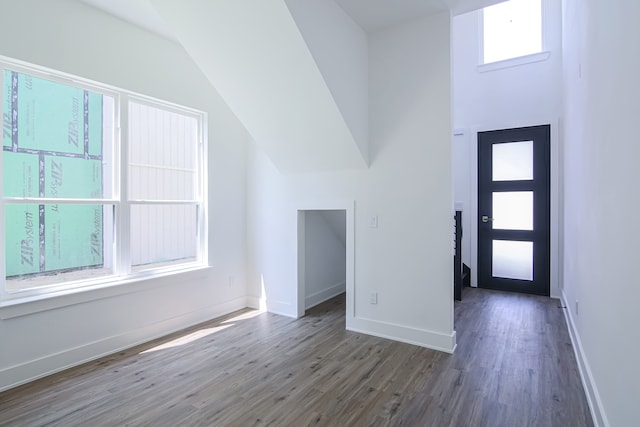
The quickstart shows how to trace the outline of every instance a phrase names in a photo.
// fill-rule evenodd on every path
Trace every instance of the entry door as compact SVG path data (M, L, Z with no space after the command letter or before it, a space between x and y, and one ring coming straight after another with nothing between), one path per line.
M478 287L543 295L550 295L549 253L550 203L549 193L550 125L482 132L478 133Z

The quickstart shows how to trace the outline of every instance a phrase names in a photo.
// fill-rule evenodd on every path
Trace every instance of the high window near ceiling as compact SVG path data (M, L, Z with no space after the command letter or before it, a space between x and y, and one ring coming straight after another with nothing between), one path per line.
M543 51L543 27L542 0L510 0L482 9L482 63L487 64L539 53Z
M1 68L3 135L0 209L2 250L0 298L4 300L83 288L97 285L102 286L200 267L206 265L205 144L205 113L64 74L3 59L0 63Z

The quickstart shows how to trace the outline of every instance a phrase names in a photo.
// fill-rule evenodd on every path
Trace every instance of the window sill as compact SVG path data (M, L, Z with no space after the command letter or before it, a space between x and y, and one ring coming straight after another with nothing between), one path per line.
M509 68L532 63L539 62L547 60L550 56L550 51L545 51L537 53L523 56L485 64L478 65L477 70L482 73L493 71L502 69Z
M63 290L9 299L0 302L0 320L4 320L88 302L147 290L157 286L168 286L172 282L150 284L151 281L178 275L189 275L190 280L204 277L205 273L212 268L198 264L198 265L162 271L150 272L142 272L129 276L125 279L119 278L111 278L95 284Z

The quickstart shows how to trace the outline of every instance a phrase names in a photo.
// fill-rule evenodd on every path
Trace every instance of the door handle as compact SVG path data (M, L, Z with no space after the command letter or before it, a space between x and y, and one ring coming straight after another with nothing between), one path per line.
M483 223L487 223L487 222L495 220L493 219L495 218L491 218L487 215L482 215L481 219Z

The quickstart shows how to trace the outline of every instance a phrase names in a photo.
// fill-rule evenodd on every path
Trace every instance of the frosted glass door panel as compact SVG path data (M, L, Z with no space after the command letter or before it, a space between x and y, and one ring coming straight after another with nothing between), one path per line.
M512 230L533 230L533 192L529 191L523 191L519 192L493 192L493 229Z
M528 280L533 281L533 242L494 240L493 243L492 273L493 277L497 277L511 279Z
M533 141L520 141L522 142L500 143L492 145L492 177L493 181L502 181L533 180Z

